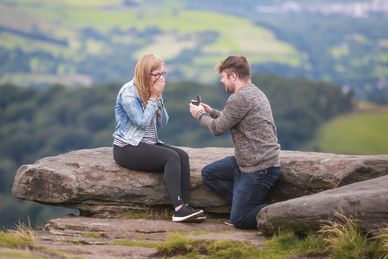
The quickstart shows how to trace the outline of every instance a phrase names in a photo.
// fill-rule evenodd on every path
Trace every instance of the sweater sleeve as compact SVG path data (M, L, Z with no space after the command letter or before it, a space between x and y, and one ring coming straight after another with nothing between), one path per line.
M237 93L231 95L225 104L223 111L219 111L217 118L213 118L205 112L201 111L197 113L196 118L200 124L206 128L215 135L220 135L229 130L234 126L240 122L247 112L249 107L245 97L237 92Z
M214 119L218 118L220 114L220 111L215 109L211 109L213 110L211 111L210 116Z

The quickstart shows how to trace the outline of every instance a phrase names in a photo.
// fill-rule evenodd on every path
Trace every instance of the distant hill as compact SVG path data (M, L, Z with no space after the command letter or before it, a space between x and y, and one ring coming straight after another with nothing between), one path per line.
M0 5L1 44L2 52L7 58L2 60L10 65L2 71L2 81L23 79L19 83L32 83L52 82L55 78L59 81L65 80L66 84L77 84L85 85L103 81L118 80L128 77L130 67L143 53L154 52L166 60L169 67L169 73L172 78L198 78L202 81L214 80L214 65L227 55L237 52L243 53L250 57L251 62L256 63L270 62L274 60L279 64L297 66L301 61L298 53L291 45L278 39L268 30L254 24L247 19L215 12L189 10L177 1L162 1L158 3L127 1L46 1L19 1ZM257 45L258 40L267 47ZM23 17L23 19L14 19L14 17Z
M317 133L315 139L305 148L309 150L314 149L323 152L329 152L347 154L388 154L388 140L386 132L388 125L388 106L365 106L353 113L336 118L322 125Z
M378 102L388 103L388 40L386 29L388 8L383 1L369 1L362 4L356 1L263 1L243 0L238 3L230 0L200 1L167 1L113 0L83 1L16 0L0 2L0 83L12 82L18 85L44 86L53 83L59 83L70 86L85 86L128 79L138 57L147 52L154 52L166 60L170 80L194 80L207 83L217 81L213 66L227 55L238 53L247 55L255 72L267 72L283 75L301 76L319 80L331 81L343 87L344 91L355 90L358 97L374 100L376 91L384 93Z

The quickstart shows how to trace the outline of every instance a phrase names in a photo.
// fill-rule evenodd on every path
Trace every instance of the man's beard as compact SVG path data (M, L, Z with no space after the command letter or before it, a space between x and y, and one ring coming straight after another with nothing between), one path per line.
M225 87L226 91L226 92L231 94L235 92L235 88L234 85L231 84L231 85Z

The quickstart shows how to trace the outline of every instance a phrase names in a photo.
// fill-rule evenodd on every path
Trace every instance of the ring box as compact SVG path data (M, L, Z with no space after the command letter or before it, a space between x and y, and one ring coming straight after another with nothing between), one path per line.
M191 103L197 106L199 106L199 105L201 102L201 96L198 95L196 99L197 100L191 100Z

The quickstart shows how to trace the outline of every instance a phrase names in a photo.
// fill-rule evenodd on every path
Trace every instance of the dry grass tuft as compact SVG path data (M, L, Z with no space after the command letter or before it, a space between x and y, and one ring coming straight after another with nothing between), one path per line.
M369 251L369 244L367 236L360 228L358 222L354 219L341 214L337 214L338 220L340 222L331 222L327 225L322 226L319 232L323 235L323 239L326 244L327 249L331 254L333 258L363 258Z

